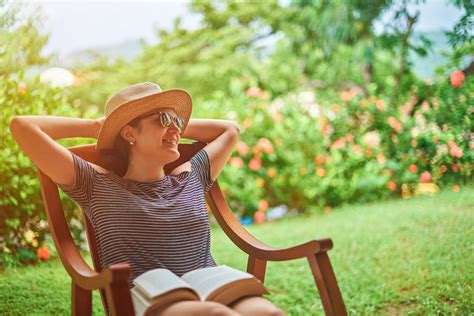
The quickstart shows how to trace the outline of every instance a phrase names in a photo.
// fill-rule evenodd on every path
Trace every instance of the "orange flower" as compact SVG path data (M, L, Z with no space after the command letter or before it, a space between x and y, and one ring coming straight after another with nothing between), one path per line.
M387 119L389 125L398 133L402 130L402 126L401 124L395 117L391 116Z
M37 257L41 260L45 261L49 259L50 255L50 251L47 245L44 245L38 249L37 252Z
M353 150L355 154L360 156L363 155L363 148L359 145L354 145L353 148Z
M450 79L450 81L452 86L457 88L461 88L463 85L463 81L465 78L465 74L461 71L455 71L451 74Z
M246 93L247 96L254 98L258 97L262 95L262 90L258 87L250 87L252 88L248 88L245 93Z
M463 156L463 151L460 147L455 146L451 147L450 152L450 153L453 157L460 158Z
M385 156L382 154L377 154L376 157L377 161L381 164L384 164L386 160Z
M423 172L420 176L420 182L423 183L427 183L431 181L432 179L432 178L431 174L427 171Z
M387 185L388 189L391 191L396 191L397 187L397 185L395 181L392 180L388 182Z
M259 207L258 212L263 212L267 210L269 206L268 202L265 200L260 200L259 203Z
M249 168L254 171L256 171L260 169L262 165L262 164L261 160L257 157L253 157L249 162Z
M248 145L244 142L243 141L239 141L236 146L238 152L240 156L243 156L249 153L250 150Z
M265 183L264 179L260 177L259 176L256 180L256 185L260 187L262 187Z
M230 165L236 168L242 168L244 164L241 158L239 157L234 157L230 159L229 162Z
M284 118L283 115L276 111L273 113L272 114L272 118L277 122L282 122Z
M398 139L397 135L392 135L392 138L391 136L392 141L396 144L398 144Z
M438 143L439 139L439 137L435 136L433 136L432 139L434 143Z
M411 145L414 149L417 145L417 140L413 139L411 142Z
M369 149L367 149L365 155L367 158L373 157L372 156L372 151Z
M319 165L323 164L325 161L325 160L324 156L320 155L319 155L315 158L315 162Z
M325 206L324 208L324 212L327 214L331 213L332 211L332 207L328 205L329 206Z
M347 141L348 142L352 144L354 143L354 136L350 133L349 133L345 135L345 137Z
M266 216L264 212L257 211L254 215L254 221L257 225L258 224L265 222L266 218Z
M457 146L455 142L451 140L449 141L447 142L449 143L447 143L449 147L453 147Z
M324 168L318 167L316 169L316 174L320 177L324 177L326 174L326 170Z
M274 152L273 151L273 146L271 142L271 141L266 138L260 138L257 144L257 146L263 150L263 152L270 153Z
M340 149L344 147L345 145L345 139L342 137L341 137L335 141L332 145L332 147L336 149Z
M245 119L243 122L244 129L245 128L250 128L252 125L252 120L250 119Z
M460 186L458 185L454 185L452 189L453 189L454 192L459 192L460 190Z
M274 178L276 175L276 169L272 167L271 167L267 170L267 174L270 178Z
M27 89L27 85L25 83L21 83L21 85L20 83L17 89L17 93L19 94L23 94L25 93Z
M378 99L376 102L376 106L379 111L382 112L385 110L384 101L382 99Z
M332 157L331 156L327 156L326 159L326 164L327 164L331 163L332 159Z
M445 165L441 165L439 169L440 169L441 173L445 173L447 171L447 167Z
M339 112L340 110L340 106L338 104L334 103L333 105L332 103L332 108L334 112Z
M418 169L416 165L415 164L411 164L409 167L409 171L412 173L416 173Z

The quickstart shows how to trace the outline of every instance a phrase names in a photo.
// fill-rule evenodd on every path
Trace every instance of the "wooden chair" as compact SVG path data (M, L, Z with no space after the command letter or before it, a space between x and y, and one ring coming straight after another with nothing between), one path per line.
M89 220L84 216L86 230L94 267L94 270L85 262L73 240L62 208L57 185L39 169L42 198L44 202L49 225L59 257L72 280L72 315L92 315L92 290L99 289L104 307L111 315L133 315L134 313L128 282L131 272L129 264L125 263L115 264L102 270L100 266L94 230ZM216 180L212 187L206 196L206 200L219 224L230 239L242 250L248 254L247 271L264 282L267 261L283 261L307 257L326 315L347 315L346 310L327 252L334 246L330 238L310 241L300 245L283 249L274 248L266 245L255 238L242 226L233 214L227 204ZM204 147L203 143L179 144L181 156L179 160L165 167L165 172L169 172L178 165L188 160L199 150ZM102 165L100 155L95 149L95 144L68 148L73 152L84 159L98 165Z

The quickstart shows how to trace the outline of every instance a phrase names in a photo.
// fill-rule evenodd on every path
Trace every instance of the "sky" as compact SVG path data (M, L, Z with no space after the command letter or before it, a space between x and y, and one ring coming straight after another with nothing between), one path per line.
M154 31L155 27L170 29L176 16L183 16L182 25L187 28L195 28L199 22L199 18L188 11L189 2L182 0L178 1L154 0L142 1L104 0L97 1L85 0L33 0L30 4L33 8L38 5L42 7L42 11L45 18L43 30L50 33L50 39L43 53L57 52L60 56L64 56L74 51L81 49L119 43L129 40L144 38L148 43L157 40ZM420 31L438 30L451 28L460 17L463 12L453 6L447 4L447 0L428 0L423 4L410 8L413 9L419 8L421 12L420 20L416 25L415 30Z

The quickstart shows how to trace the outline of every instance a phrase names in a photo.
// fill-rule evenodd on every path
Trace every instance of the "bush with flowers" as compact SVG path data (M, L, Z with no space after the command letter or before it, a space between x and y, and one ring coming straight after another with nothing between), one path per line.
M255 87L246 90L246 94L231 98L204 102L208 113L239 121L242 130L241 139L227 167L220 177L221 184L233 210L240 216L253 216L261 219L265 209L281 204L286 204L292 209L302 212L309 209L329 209L342 203L365 202L392 196L400 196L402 183L413 186L419 183L434 183L441 187L451 186L455 189L472 179L473 146L472 119L474 80L454 72L450 79L443 80L433 85L422 83L408 96L403 104L392 105L383 97L371 96L365 97L355 89L341 92L317 101L317 96L312 90L272 101L269 94Z
M36 168L28 157L21 151L9 132L9 124L14 115L53 115L73 117L88 116L98 117L98 113L81 113L77 106L70 106L66 96L61 89L48 86L39 82L38 78L26 81L21 72L13 75L4 75L0 83L0 98L2 105L2 111L0 135L2 142L2 151L0 151L0 162L1 168L0 177L0 267L16 266L22 263L31 263L40 260L48 260L51 254L46 243L48 228L43 203L40 192L38 176ZM79 246L84 246L83 229L80 211L70 199L61 192L67 219L69 220L72 233ZM78 143L78 140L66 140L60 142L65 146L72 146Z

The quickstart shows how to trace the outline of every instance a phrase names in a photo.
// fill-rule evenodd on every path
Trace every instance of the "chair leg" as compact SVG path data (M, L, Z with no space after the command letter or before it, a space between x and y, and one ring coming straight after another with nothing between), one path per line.
M321 252L308 257L309 262L313 276L320 294L321 299L326 315L330 316L335 315L347 315L347 311L346 311L342 296L337 283L327 252Z
M256 277L263 283L264 283L265 274L267 261L255 258L249 255L247 268L247 272L252 274Z
M129 287L127 282L121 282L117 283L113 283L106 289L108 301L108 307L109 311L108 315L117 316L131 316L135 315Z
M72 289L71 287L72 295L72 304L71 308L72 312L72 315L92 315L92 291L83 289L73 282L72 283Z

